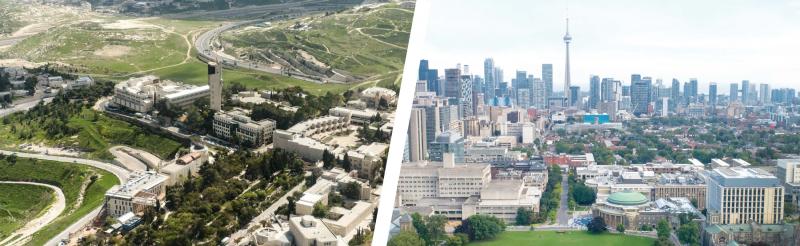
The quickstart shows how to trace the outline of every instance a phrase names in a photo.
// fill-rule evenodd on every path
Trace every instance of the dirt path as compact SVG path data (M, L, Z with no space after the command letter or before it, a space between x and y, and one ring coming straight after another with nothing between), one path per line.
M64 210L66 206L66 201L63 192L60 188L51 185L39 183L27 182L0 181L0 183L7 184L35 185L49 188L53 190L55 194L55 200L40 217L34 219L25 224L24 226L13 233L8 237L0 241L0 245L21 245L28 241L30 236L57 218Z

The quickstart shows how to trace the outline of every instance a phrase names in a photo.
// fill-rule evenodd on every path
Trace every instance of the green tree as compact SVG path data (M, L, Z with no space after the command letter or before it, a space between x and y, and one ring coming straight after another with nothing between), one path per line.
M314 205L314 207L312 213L313 216L319 218L323 218L327 216L328 211L328 207L320 202L319 202Z
M423 240L419 236L413 232L409 231L402 231L396 235L389 240L387 244L389 246L424 246L425 244Z
M463 233L469 235L470 241L490 240L496 237L497 235L505 230L505 222L491 215L477 214L471 216L460 225L456 230L457 233Z
M587 225L587 229L590 233L597 234L602 233L607 231L607 226L604 219L603 218L598 216L599 217L594 217Z
M625 231L625 227L624 224L620 223L618 224L617 224L616 228L617 232L622 233L626 232Z
M572 194L574 199L578 204L583 206L590 205L594 203L596 199L596 193L593 189L588 187L582 183L575 183Z
M532 223L533 215L532 211L529 209L524 208L520 207L517 211L516 220L516 224L519 225L529 225Z
M697 223L693 221L685 224L683 224L679 227L677 232L679 240L683 243L691 245L699 245L700 241L700 232L699 227Z
M664 219L660 219L656 227L657 233L658 238L669 238L669 236L671 232L671 228L668 221Z

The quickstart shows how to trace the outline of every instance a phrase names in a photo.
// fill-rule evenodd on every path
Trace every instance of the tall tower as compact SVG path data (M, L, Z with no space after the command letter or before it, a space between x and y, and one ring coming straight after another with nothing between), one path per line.
M566 20L566 33L563 39L565 43L566 49L566 59L565 74L564 89L565 95L567 99L567 103L572 101L570 93L569 93L571 85L570 76L570 67L569 50L569 46L571 42L572 38L569 33L568 17Z
M222 89L223 85L221 75L221 67L215 62L208 62L208 81L210 93L210 108L215 111L220 111L222 104Z

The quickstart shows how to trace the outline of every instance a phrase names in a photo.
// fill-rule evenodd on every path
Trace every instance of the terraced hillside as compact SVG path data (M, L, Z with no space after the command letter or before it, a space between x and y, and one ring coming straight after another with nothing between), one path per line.
M399 82L399 76L404 61L413 12L396 4L387 4L379 6L353 9L336 13L329 13L291 20L268 23L261 23L224 34L222 38L227 53L240 57L258 61L310 75L336 77L343 81L380 83L385 86Z

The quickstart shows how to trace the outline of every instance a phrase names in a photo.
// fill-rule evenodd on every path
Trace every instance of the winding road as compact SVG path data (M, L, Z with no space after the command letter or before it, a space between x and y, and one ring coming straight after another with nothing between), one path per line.
M40 186L48 188L54 191L55 195L55 200L52 205L48 207L46 212L42 215L28 222L22 227L0 242L0 245L13 245L22 244L26 238L39 230L57 218L64 210L66 206L66 200L63 191L59 188L53 185L31 182L4 181L0 181L0 184L7 184L30 185Z

